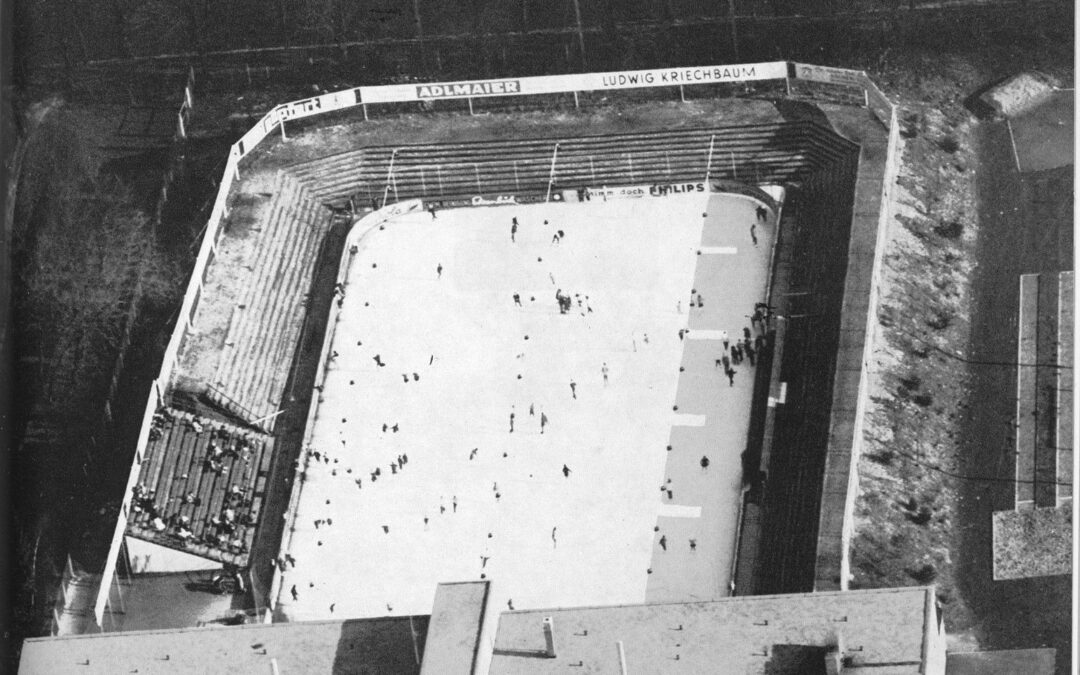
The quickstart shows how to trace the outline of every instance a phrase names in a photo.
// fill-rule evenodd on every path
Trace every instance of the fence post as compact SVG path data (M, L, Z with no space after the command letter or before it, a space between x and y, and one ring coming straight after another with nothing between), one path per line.
M467 98L470 115L471 116L475 115L474 114L472 99L471 97Z
M579 109L579 99L578 92L575 90L573 93L575 105L575 109Z
M685 97L684 86L683 85L679 85L679 89L681 102L685 103L686 101Z
M368 115L367 104L365 103L361 105L363 111L364 119L365 121L369 121Z
M284 121L284 117L279 117L279 123L282 139L283 140L288 140L285 132Z

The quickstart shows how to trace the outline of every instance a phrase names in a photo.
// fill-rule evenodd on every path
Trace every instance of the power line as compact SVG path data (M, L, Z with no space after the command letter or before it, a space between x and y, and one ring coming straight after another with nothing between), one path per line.
M1019 367L1053 368L1067 370L1072 370L1074 366L1055 363L1029 363L1014 361L1003 361L970 359L948 351L909 331L895 324L889 328L895 329L916 340L936 351L950 358L966 363L977 365L987 365L996 366Z
M1067 486L1071 487L1074 484L1070 482L1048 481L1037 481L1033 479L1029 480L1010 478L967 476L948 471L932 464L923 461L903 451L895 450L894 453L906 458L919 465L955 479L972 481L977 482L993 482L1014 484L1039 484L1044 485Z

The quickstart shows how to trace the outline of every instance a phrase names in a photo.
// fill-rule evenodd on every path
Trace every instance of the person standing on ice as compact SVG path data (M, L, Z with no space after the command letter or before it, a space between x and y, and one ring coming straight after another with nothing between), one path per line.
M603 378L603 382L606 387L609 380L609 370L606 362L603 362L601 371Z
M540 418L541 436L544 432L544 429L548 422L548 419L545 413L541 412Z
M576 382L572 380L570 382L570 386L572 394L572 398L576 401Z
M516 243L515 236L518 228L518 224L516 218L514 218L512 223L511 230L511 241Z
M516 413L512 412L510 414L510 418L509 422L510 424L509 429L509 433L513 433L514 429L514 424L515 414Z

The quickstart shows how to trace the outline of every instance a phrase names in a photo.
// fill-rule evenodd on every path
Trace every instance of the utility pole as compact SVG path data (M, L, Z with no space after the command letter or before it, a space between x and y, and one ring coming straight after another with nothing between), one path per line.
M580 9L579 0L573 0L573 2L577 27L577 31L581 61L581 68L584 73L586 67L586 61L585 46L583 32L583 27Z
M734 57L734 61L738 62L739 61L736 25L736 17L735 0L728 0L730 22L731 26L731 37Z

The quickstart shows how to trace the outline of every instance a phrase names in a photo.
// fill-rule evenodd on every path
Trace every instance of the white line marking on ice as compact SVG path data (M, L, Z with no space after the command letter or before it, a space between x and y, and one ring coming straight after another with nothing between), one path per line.
M701 427L705 426L706 420L706 415L678 414L674 414L673 419L672 426Z
M717 330L697 329L688 331L685 335L686 339L703 340L722 340L722 330Z
M711 254L721 254L730 255L739 253L737 247L729 246L714 246L710 247L701 247L699 250L702 255Z
M660 504L659 517L688 518L697 518L701 517L701 506L692 506L668 504Z

